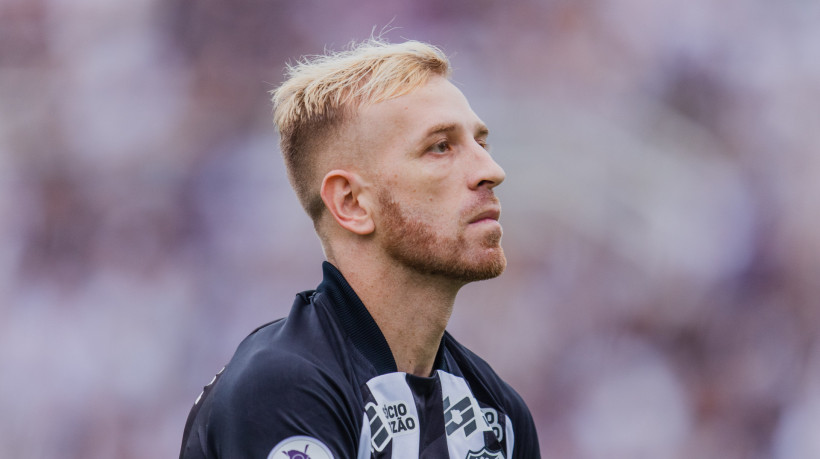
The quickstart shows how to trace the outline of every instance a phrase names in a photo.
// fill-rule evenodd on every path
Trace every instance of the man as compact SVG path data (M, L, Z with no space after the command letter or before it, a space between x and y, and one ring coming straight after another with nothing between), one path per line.
M500 204L492 191L506 176L487 151L487 129L449 79L449 62L437 48L418 42L391 44L372 39L347 51L308 59L289 69L289 79L274 92L275 117L288 174L300 201L312 219L327 258L323 266L324 279L316 290L299 293L288 317L259 328L242 342L231 361L198 398L185 427L181 458L360 458L507 458L530 459L541 457L532 418L522 399L481 360L445 332L457 292L466 283L498 276L507 264L501 245Z

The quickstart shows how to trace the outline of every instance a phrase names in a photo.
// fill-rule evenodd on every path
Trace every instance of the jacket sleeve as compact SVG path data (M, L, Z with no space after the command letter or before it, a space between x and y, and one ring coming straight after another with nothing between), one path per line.
M353 406L355 402L349 389L339 377L298 356L269 353L255 354L248 362L232 362L220 376L195 407L187 426L181 457L186 459L201 458L268 458L274 450L292 444L287 439L296 438L304 440L299 447L314 448L310 452L323 447L336 459L356 457L362 421ZM282 459L286 455L275 454Z

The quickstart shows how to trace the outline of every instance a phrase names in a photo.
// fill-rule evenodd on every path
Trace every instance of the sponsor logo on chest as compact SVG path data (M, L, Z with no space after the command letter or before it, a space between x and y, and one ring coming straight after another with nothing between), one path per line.
M410 432L416 429L417 425L417 419L408 412L407 406L404 402L400 401L383 405L382 408L385 418L388 422L390 428L393 435L397 435Z
M377 405L373 403L368 403L365 411L370 424L372 446L377 451L382 451L393 438L403 435L413 433L418 431L418 420L409 410L405 401L396 401Z

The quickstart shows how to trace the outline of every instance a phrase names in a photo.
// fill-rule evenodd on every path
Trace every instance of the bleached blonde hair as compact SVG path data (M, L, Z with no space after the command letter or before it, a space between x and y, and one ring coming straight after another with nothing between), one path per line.
M287 68L287 80L271 93L274 106L274 121L279 131L281 149L290 181L302 205L316 225L324 209L320 193L321 177L317 167L317 153L332 133L353 116L357 108L401 96L423 85L434 75L449 77L450 64L443 52L434 46L418 41L390 44L379 38L372 38L358 44L353 44L347 50L315 56L308 56Z

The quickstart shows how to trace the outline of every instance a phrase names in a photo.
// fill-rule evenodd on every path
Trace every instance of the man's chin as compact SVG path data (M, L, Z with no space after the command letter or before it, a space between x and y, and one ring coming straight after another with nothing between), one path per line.
M483 271L482 269L475 280L482 280L491 279L500 276L505 270L507 263L506 258L502 250L499 248L499 253L495 259L485 265Z
M506 266L506 260L502 248L498 247L494 250L484 251L480 257L447 259L439 259L427 257L406 257L399 255L396 259L415 271L422 274L451 280L462 284L494 278L499 276L504 270Z
M485 280L495 278L502 274L506 267L506 258L502 249L497 247L479 261L475 261L471 263L462 263L450 272L450 277L465 283Z

